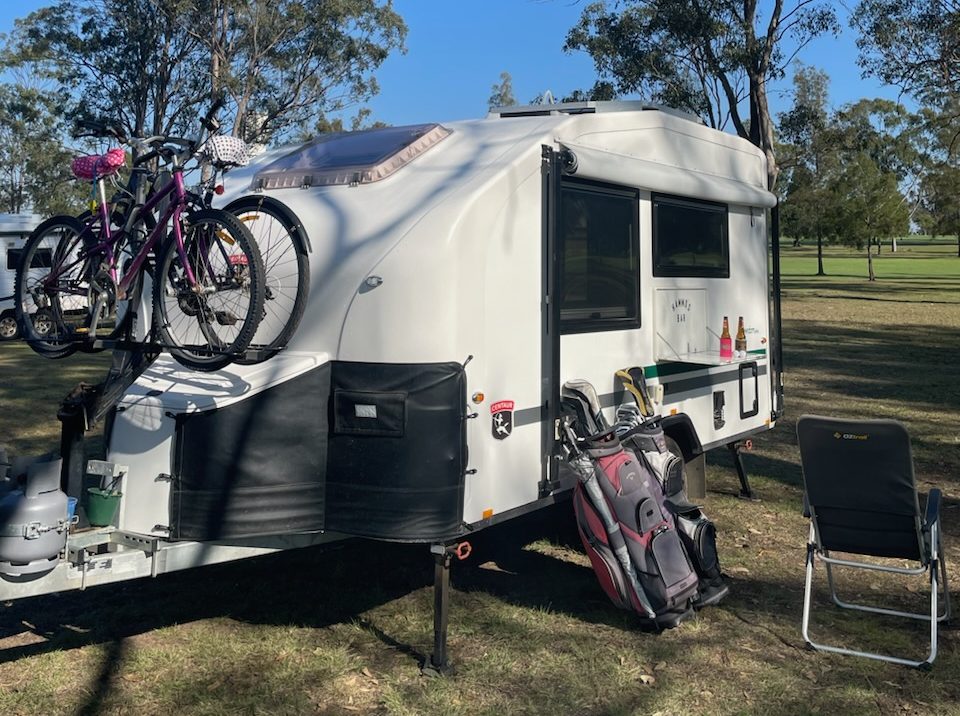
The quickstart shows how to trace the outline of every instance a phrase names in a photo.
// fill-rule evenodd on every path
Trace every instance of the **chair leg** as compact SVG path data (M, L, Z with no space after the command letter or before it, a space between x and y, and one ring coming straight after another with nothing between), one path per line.
M929 668L935 659L937 654L937 645L939 620L938 619L938 572L939 566L936 562L940 560L934 560L935 563L930 565L930 587L931 591L930 612L930 650L928 658L921 666L921 668Z
M940 565L942 585L944 594L944 601L945 607L943 615L938 617L938 621L949 621L951 617L952 609L944 554L942 546L942 540L938 531L938 560Z
M806 569L804 596L802 616L802 635L806 644L810 647L817 648L809 637L809 621L812 597L812 581L814 561L814 553L815 549L813 544L808 544L807 548Z
M838 598L835 591L829 562L825 564L833 601L841 607L890 615L924 619L930 621L930 652L925 660L913 660L871 652L862 651L818 643L811 639L809 633L809 625L812 602L812 582L816 548L814 543L808 543L802 622L802 635L807 646L818 651L856 656L928 670L937 656L937 646L938 624L942 617L938 617L938 564L930 563L931 602L930 607L930 616L856 605L849 605ZM950 600L947 592L945 599Z

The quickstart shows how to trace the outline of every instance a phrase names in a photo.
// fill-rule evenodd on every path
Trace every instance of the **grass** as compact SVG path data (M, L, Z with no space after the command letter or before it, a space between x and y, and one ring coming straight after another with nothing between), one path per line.
M718 525L722 563L732 588L728 601L659 636L638 631L632 615L615 610L605 599L569 529L569 505L492 531L475 541L476 557L455 566L449 647L458 672L448 680L420 678L416 664L431 648L432 567L424 547L357 541L324 550L303 550L121 585L6 604L0 611L0 714L765 714L960 714L960 647L956 631L941 632L940 655L931 673L803 650L799 629L806 525L800 514L800 477L793 422L804 412L892 417L905 421L913 437L919 485L944 489L947 558L954 584L960 584L960 369L960 263L944 244L942 255L930 259L921 245L877 261L878 282L865 281L865 260L839 249L828 252L826 278L815 277L810 248L784 251L784 314L787 414L775 430L760 437L745 459L759 503L737 500L737 478L724 454L710 455L706 510ZM17 452L56 447L55 404L75 381L94 380L106 369L102 355L52 363L33 357L19 345L0 344L2 426ZM830 629L842 642L864 648L895 648L919 654L925 645L922 625L833 614L820 591L815 634ZM922 602L926 586L878 577L855 581L843 576L841 587L905 606Z

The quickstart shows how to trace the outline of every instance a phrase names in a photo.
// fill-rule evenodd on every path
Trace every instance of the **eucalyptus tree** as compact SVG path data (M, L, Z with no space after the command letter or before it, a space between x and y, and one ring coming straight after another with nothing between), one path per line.
M209 52L210 89L214 97L226 91L234 113L234 133L250 141L264 143L274 138L283 138L317 120L368 100L379 90L374 72L395 49L403 52L407 26L388 0L199 0L194 11L181 16L180 22Z
M933 234L957 235L958 257L960 257L960 146L956 118L960 113L957 99L947 98L938 109L927 107L920 111L918 120L919 130L924 141L925 169L921 185L921 207L916 220L926 232Z
M5 63L28 69L56 83L70 97L64 112L75 115L93 114L111 117L132 134L162 134L190 131L215 95L230 99L225 111L235 133L257 143L286 137L300 126L368 99L378 89L373 73L393 50L402 49L407 28L388 0L161 0L61 0L18 21L5 46Z
M72 182L69 164L72 156L60 140L64 127L55 110L58 97L52 93L26 83L15 82L0 85L0 208L10 213L34 212L43 215L66 212L80 212L87 192Z
M960 169L955 162L940 161L935 163L924 177L923 184L921 211L917 218L919 224L929 234L952 235L957 238L957 254L960 258Z
M944 97L960 95L960 3L955 0L860 0L851 16L851 23L858 31L859 64L868 72L890 85L898 87L905 93L926 104L939 104Z
M517 101L513 92L512 78L509 72L503 71L500 75L500 82L491 86L491 93L488 99L488 109L494 109L498 107L504 107L516 105Z
M768 107L768 82L781 78L792 59L816 36L839 29L832 3L815 0L746 0L737 3L726 0L621 0L617 2L594 2L585 8L577 25L568 32L564 49L586 51L592 57L599 77L597 89L611 88L619 95L639 92L663 103L698 114L711 126L721 128L731 124L736 133L763 149L768 161L768 187L774 188L779 171L776 154L774 124Z
M884 171L867 151L860 151L847 158L840 173L834 179L834 190L837 196L842 196L843 200L837 203L834 219L837 234L843 241L860 249L866 248L869 281L876 281L876 276L874 268L872 247L879 244L882 239L906 233L909 227L909 212L898 187L896 175L889 171Z
M863 99L839 109L834 120L837 150L844 158L863 153L874 162L881 173L893 175L898 187L900 200L909 220L919 211L921 195L921 183L928 163L923 146L923 135L918 117L906 109L902 104L886 99ZM891 240L891 251L897 251L896 238L899 234L895 233L885 235Z
M829 235L830 217L834 215L833 205L836 198L831 187L830 178L838 171L839 159L835 146L835 133L831 126L828 103L829 77L817 68L800 65L794 76L794 99L792 107L779 115L779 138L778 152L786 180L782 193L781 218L785 231L796 238L816 238L819 276L825 275L823 260L823 245Z

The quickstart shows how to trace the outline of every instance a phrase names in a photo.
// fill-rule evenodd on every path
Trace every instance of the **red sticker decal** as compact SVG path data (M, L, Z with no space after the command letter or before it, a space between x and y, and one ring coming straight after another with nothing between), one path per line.
M491 406L492 422L491 424L493 437L497 439L502 440L511 435L513 424L513 412L515 403L511 400L504 400L495 402Z

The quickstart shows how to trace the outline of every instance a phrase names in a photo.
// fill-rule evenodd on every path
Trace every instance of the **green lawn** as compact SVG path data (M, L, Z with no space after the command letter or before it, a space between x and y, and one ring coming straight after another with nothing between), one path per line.
M866 282L866 260L840 248L828 251L827 277L816 277L815 251L784 249L784 329L787 415L774 430L758 439L745 460L760 503L737 500L737 478L724 454L710 455L706 511L718 524L721 559L733 591L726 602L658 636L637 630L635 619L609 605L570 532L569 507L509 524L476 541L476 559L455 566L449 646L458 674L433 681L418 676L417 661L431 651L431 563L424 547L355 541L331 550L305 550L112 587L6 604L0 612L0 714L498 714L941 714L960 713L960 641L955 630L941 633L940 654L931 673L805 650L799 633L806 526L800 512L800 478L794 423L803 412L890 417L904 421L912 434L920 489L943 488L947 559L953 584L960 584L960 365L960 270L955 244L920 244L877 259L878 282ZM21 346L0 344L0 425L18 451L56 446L55 402L78 379L91 380L106 368L102 357L79 357L54 364L32 356ZM822 590L815 629L859 648L897 648L919 654L925 645L923 625L831 613ZM841 584L854 592L910 607L922 602L926 586L878 576L854 582L843 576Z

